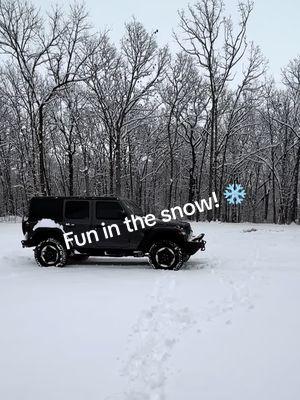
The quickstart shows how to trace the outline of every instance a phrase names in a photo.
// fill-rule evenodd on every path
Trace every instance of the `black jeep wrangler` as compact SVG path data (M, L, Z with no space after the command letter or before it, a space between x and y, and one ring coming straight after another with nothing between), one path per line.
M90 256L110 256L114 257L131 256L139 257L148 256L151 264L155 268L177 270L195 253L200 249L205 250L204 234L194 237L189 223L176 221L166 222L156 218L153 226L149 226L130 232L124 222L125 218L140 217L144 215L141 209L132 201L116 197L35 197L30 202L29 213L27 217L23 218L22 227L25 238L22 242L23 247L34 247L34 254L38 265L45 267L52 266L63 267L69 259L79 258L84 259ZM115 227L114 233L118 230L118 234L111 236L107 235L107 228L112 225ZM99 240L89 240L85 237L88 232L93 239L97 236Z

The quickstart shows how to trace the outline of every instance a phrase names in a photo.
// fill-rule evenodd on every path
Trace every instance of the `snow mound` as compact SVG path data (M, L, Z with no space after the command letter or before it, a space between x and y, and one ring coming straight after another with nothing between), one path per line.
M41 219L41 220L37 222L37 223L33 228L33 230L35 230L39 228L57 228L63 231L64 231L63 226L57 223L51 219Z

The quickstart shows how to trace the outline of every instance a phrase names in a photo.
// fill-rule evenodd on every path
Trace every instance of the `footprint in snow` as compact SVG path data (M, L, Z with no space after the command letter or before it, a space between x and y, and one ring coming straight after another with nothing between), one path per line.
M180 339L183 332L191 326L195 322L192 317L189 308L176 306L172 294L175 288L175 278L171 279L171 281L169 276L158 280L155 285L154 292L150 298L152 305L141 313L136 323L133 328L133 332L129 339L130 355L122 370L122 375L128 379L128 391L125 395L125 400L165 400L165 385L167 378L172 372L167 366L167 362L171 355L175 345Z

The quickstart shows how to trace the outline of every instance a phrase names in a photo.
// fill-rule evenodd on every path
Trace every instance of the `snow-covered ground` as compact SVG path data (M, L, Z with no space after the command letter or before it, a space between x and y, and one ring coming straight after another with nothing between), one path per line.
M36 266L30 249L20 248L21 228L19 223L0 223L0 399L7 400L268 400L299 400L300 393L300 227L244 224L194 224L194 232L206 231L207 251L194 256L182 271L157 271L150 268L146 259L102 259L92 258L87 262L62 268L40 268Z

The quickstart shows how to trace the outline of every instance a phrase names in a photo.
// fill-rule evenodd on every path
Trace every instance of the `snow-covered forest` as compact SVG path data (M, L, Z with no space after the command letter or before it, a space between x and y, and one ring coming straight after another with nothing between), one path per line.
M101 26L91 26L87 8L77 4L70 4L68 11L53 7L46 15L25 0L0 0L0 215L23 215L30 198L35 195L98 195L115 193L133 199L148 212L199 199L215 191L221 205L205 218L229 221L233 219L260 222L288 223L299 219L300 108L300 57L293 59L282 69L282 82L275 84L263 54L247 34L247 26L254 4L241 2L238 7L239 21L233 21L220 0L203 0L178 12L178 25L169 39L177 42L177 53L159 44L159 31L148 32L140 21L134 19L124 24L124 34L120 43L112 43L109 32L103 31ZM225 185L233 182L241 183L246 189L247 197L241 208L228 207L223 196Z

